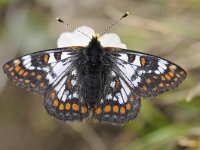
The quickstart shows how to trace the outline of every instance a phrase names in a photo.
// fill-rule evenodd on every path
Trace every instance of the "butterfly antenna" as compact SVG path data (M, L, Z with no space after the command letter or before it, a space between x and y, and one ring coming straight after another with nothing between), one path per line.
M99 35L100 36L102 36L104 34L110 29L118 23L124 18L126 18L129 14L129 12L126 12L126 13L112 24Z
M66 25L70 28L77 31L82 34L86 36L86 37L90 39L92 38L88 36L88 35L81 31L77 28L71 25L59 18L56 18L58 22L62 23Z

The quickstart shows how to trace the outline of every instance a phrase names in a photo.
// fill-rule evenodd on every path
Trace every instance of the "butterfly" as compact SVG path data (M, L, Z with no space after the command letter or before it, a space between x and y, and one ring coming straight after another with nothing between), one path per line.
M102 122L120 125L124 124L136 118L139 112L141 104L141 97L151 97L176 88L186 77L186 71L179 66L163 58L148 54L126 49L115 47L103 47L98 39L99 39L99 35L94 35L87 46L72 46L47 50L36 52L19 57L9 61L3 65L3 69L8 78L18 86L34 93L44 94L44 106L48 114L60 120L67 121L83 120L90 119Z

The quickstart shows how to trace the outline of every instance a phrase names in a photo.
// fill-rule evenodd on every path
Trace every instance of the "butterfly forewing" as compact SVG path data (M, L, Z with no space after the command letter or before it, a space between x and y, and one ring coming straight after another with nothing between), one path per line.
M20 87L22 87L35 93L45 93L55 85L58 81L61 75L62 76L66 72L68 67L72 64L72 60L71 60L74 53L72 55L72 52L77 48L62 48L58 49L55 49L44 51L34 53L22 56L10 61L5 64L4 63L3 69L5 73L14 83Z
M115 61L115 65L114 69L118 70L122 79L126 82L129 87L132 88L137 95L145 97L146 96L155 96L168 90L176 88L185 78L186 77L186 73L182 68L175 64L162 58L147 54L136 52L134 51L115 48L105 48L111 53L112 53L111 57L116 60Z

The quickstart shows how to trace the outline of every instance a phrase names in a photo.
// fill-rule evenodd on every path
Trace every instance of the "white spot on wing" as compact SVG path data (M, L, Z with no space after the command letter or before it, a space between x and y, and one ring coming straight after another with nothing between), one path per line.
M106 98L107 100L112 99L112 95L110 94L106 96Z
M160 71L158 70L153 71L157 74L160 74Z
M159 62L166 65L167 64L169 63L165 60L161 59L159 59Z
M128 60L128 55L126 54L120 54L120 57L119 58L127 62Z
M54 56L54 53L50 53L50 57L49 58L48 63L56 62L56 60Z
M115 72L111 71L111 74L114 76L116 76Z
M114 96L113 101L117 101L117 98L115 97Z
M134 62L132 64L137 66L141 66L140 60L140 56L136 55L135 58Z
M141 75L147 73L143 70L139 70L138 73L138 75Z
M62 98L62 101L65 102L68 94L69 94L69 91L65 91Z
M69 52L62 52L61 56L61 60L65 59L69 57L70 57Z
M72 72L72 75L76 75L77 74L77 70L75 68Z
M63 76L64 75L66 71L69 71L67 69L71 63L67 63L64 65L63 66L62 62L60 62L56 64L53 68L53 73L56 74L56 77L53 78L52 76L52 72L49 72L46 77L49 81L51 85L52 82L54 85L58 83L56 82L60 82L59 81ZM62 73L63 75L61 75Z
M61 62L57 63L53 68L53 73L57 75L60 75L63 71L63 63Z
M120 80L121 84L124 89L128 95L131 93L130 89L125 82L121 79Z
M110 85L113 89L115 85L115 81L112 81L110 84Z
M121 87L121 92L123 99L123 103L126 103L128 99L124 89L122 88Z
M159 65L158 69L160 73L164 73L165 70L161 67Z
M60 100L62 96L65 89L65 85L64 84L58 93L58 97Z
M28 63L24 66L25 68L30 70L31 64L32 63Z
M50 84L53 83L54 80L52 76L53 75L47 74L46 78L49 80Z
M74 94L73 92L73 97L76 98L78 98L78 94L75 92Z
M23 65L26 69L31 70L35 69L35 67L33 66L31 66L31 56L27 55L22 57L23 63Z
M65 76L58 84L55 88L56 91L59 91L63 84L66 82L67 76Z
M123 64L123 67L122 65L118 65L118 66L125 75L126 75L128 79L131 79L133 74L135 73L135 71L132 67L131 65L127 64Z
M119 103L122 104L123 104L123 100L121 94L119 93L117 93L116 96L118 100Z
M137 87L139 82L141 82L141 78L139 77L137 77L134 81L133 79L133 84L136 88Z
M23 56L22 59L24 60L31 61L31 56L29 55L25 55L27 56Z
M73 86L76 84L76 80L71 80L72 87Z
M51 70L47 67L45 67L41 69L44 70L42 71L48 72Z
M30 66L29 69L30 70L34 70L36 68L34 66Z

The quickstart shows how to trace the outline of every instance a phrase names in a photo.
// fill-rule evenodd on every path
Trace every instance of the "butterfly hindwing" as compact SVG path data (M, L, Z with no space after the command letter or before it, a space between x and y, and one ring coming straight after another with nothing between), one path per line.
M124 124L131 120L133 120L137 115L140 109L140 99L129 86L118 74L113 71L112 70L110 76L107 80L105 87L103 96L101 100L101 101L96 104L93 117L100 121L101 122L109 122L115 124Z
M127 84L129 84L131 88L135 91L137 95L144 97L149 96L155 96L166 91L176 88L185 78L186 77L186 73L182 68L175 64L162 58L147 54L137 52L129 50L127 50L116 48L106 48L109 52L115 61L115 69L119 71L121 75L121 76Z
M66 74L63 74L57 83L51 91L45 95L44 104L46 109L49 114L55 117L60 120L69 121L78 120L82 120L89 116L89 112L88 107L85 102L79 94L78 91L78 80L77 71L75 68L71 68Z
M76 48L70 47L72 48L61 48L43 51L37 52L19 57L4 64L3 69L5 73L10 79L12 81L17 85L31 91L35 93L45 93L52 88L55 83L58 79L61 74L63 74L72 63L71 61L72 55L74 55L72 52L77 49L79 50L81 48Z

